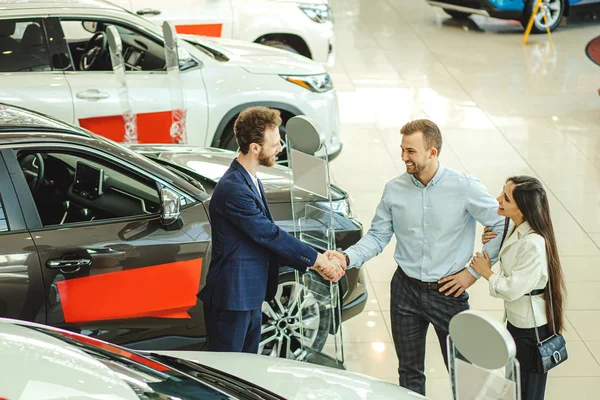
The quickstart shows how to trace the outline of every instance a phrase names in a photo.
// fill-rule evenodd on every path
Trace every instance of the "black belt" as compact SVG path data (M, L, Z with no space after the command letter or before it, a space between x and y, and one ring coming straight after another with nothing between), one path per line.
M538 289L534 290L527 294L526 295L530 296L534 296L543 294L545 292L545 288L541 289Z
M442 285L437 282L424 282L419 280L415 278L410 277L404 272L400 266L398 266L398 270L400 271L400 274L406 278L412 283L423 289L439 290L442 286Z

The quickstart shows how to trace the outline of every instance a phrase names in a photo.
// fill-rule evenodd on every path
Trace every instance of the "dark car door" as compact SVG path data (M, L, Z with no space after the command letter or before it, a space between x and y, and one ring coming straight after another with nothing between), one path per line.
M27 216L26 221L38 251L46 292L47 323L116 343L145 348L163 349L197 345L204 336L203 316L196 298L209 246L210 230L204 205L135 165L98 150L76 145L43 144L5 150L5 158L13 176L22 207ZM166 187L178 196L183 204L179 222L166 227L161 222L160 187Z
M46 312L44 302L44 288L38 256L30 234L27 230L21 210L8 172L3 158L0 154L0 317L23 319L42 323L46 323Z

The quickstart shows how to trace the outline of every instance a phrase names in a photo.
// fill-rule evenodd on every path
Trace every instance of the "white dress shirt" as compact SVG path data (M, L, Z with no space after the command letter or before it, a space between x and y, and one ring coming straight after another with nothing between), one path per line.
M489 279L489 290L491 296L503 299L506 312L505 316L511 324L518 328L531 328L535 327L532 310L534 310L537 326L541 326L547 323L543 294L532 296L533 304L532 308L530 297L525 295L531 291L545 288L548 281L548 267L545 242L544 238L533 230L527 222L523 222L515 231L513 224L509 227L509 233L499 253L499 261L492 268L493 273Z
M259 187L258 178L251 174L250 175L250 176L257 190L257 192L260 196L261 192Z

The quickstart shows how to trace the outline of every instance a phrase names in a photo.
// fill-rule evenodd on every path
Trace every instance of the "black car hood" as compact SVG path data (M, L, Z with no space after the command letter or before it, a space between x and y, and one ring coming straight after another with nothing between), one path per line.
M207 147L192 147L185 145L177 145L134 145L128 146L133 150L150 158L171 163L193 171L215 184L220 180L238 154L232 151ZM258 178L262 181L269 203L277 203L290 202L290 185L289 168L280 166L261 167L258 173ZM321 197L304 191L299 191L295 194L298 201L309 201L323 200ZM343 190L335 187L332 193L332 200L341 200L347 196ZM206 187L207 191L212 192L212 188Z

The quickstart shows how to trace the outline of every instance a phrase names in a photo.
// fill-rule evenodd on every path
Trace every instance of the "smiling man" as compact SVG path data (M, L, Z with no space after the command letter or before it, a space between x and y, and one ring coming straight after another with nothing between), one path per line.
M198 296L203 302L209 351L245 352L258 353L262 319L261 303L272 299L277 289L280 265L286 265L303 272L312 267L327 280L338 281L345 272L336 261L332 260L283 230L276 225L269 209L262 184L256 175L260 167L274 167L276 157L281 151L279 127L282 122L279 111L264 107L250 107L241 112L234 124L234 131L240 153L215 187L209 207L210 222L212 231L212 257L205 285Z
M469 308L467 290L479 277L470 267L464 268L473 254L476 220L498 232L503 232L503 219L496 214L498 203L475 177L445 167L438 159L442 146L442 136L436 124L424 119L410 122L402 127L402 159L406 166L406 173L388 182L368 233L356 244L347 249L344 253L335 255L345 266L358 267L382 252L394 234L397 240L394 259L398 266L391 283L391 301L390 308L393 338L399 362L399 385L425 395L425 382L424 367L426 334L430 323L435 329L447 365L446 341L450 319L458 313ZM488 243L486 249L493 259L497 258L501 234Z

